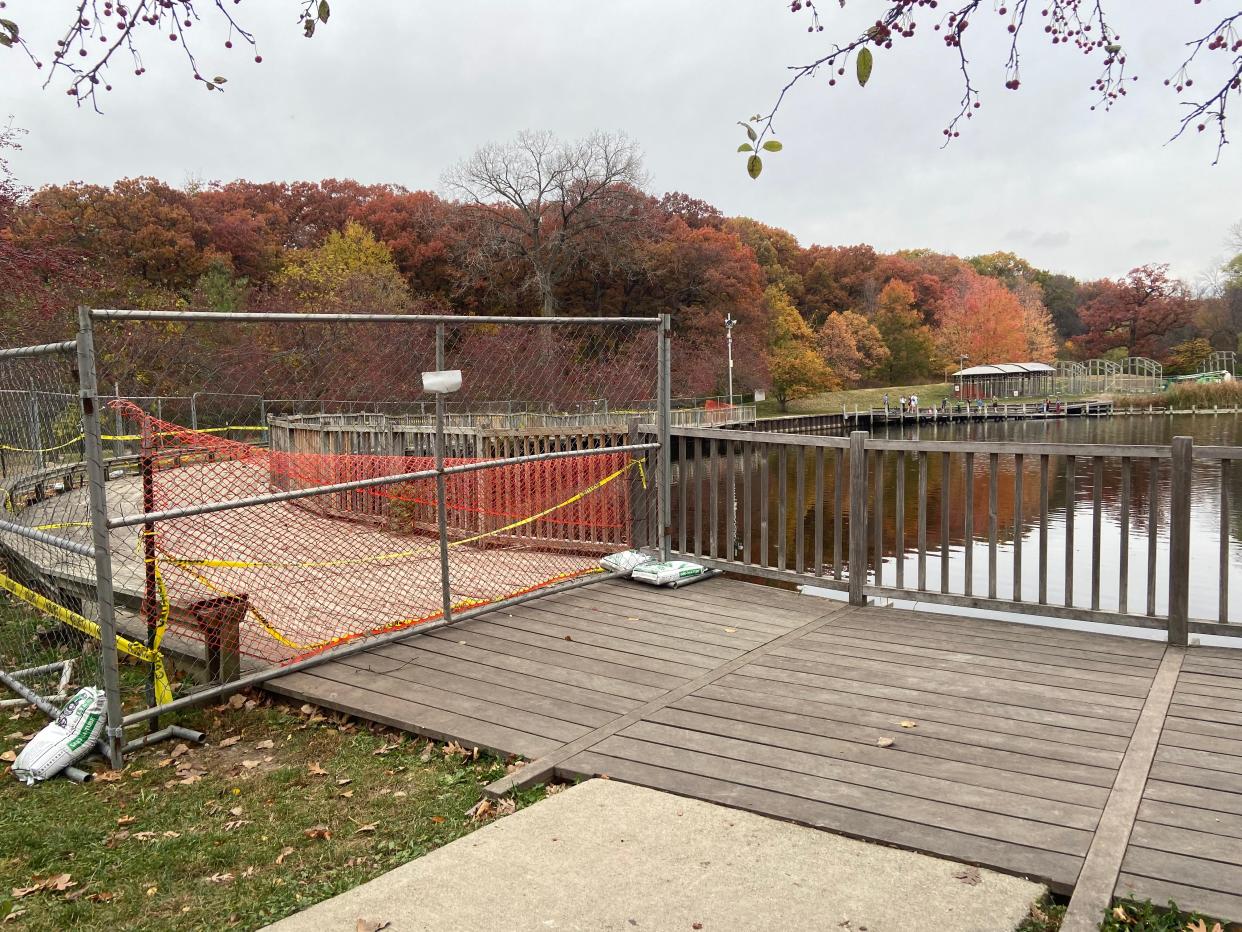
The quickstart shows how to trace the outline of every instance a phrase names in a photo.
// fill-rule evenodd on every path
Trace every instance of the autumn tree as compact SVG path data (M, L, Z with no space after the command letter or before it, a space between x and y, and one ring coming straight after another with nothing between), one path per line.
M1200 371L1202 365L1213 352L1213 347L1207 339L1198 337L1183 342L1171 347L1164 365L1164 372L1169 375L1183 375L1190 374Z
M1098 282L1096 296L1081 308L1080 315L1086 331L1078 342L1087 353L1098 355L1115 348L1124 348L1130 356L1159 357L1176 330L1190 322L1192 306L1186 285L1168 275L1168 265L1144 265L1131 270L1123 280Z
M330 234L322 246L312 249L290 251L286 264L274 281L277 294L288 297L297 307L315 310L393 312L407 309L410 303L408 286L395 265L390 249L359 224L349 221L342 232Z
M880 369L888 360L890 353L878 329L864 316L852 311L830 313L818 330L818 341L821 354L831 370L845 384L856 384L869 373Z
M888 357L881 362L874 374L892 384L902 384L925 375L933 369L934 343L932 333L915 307L914 290L906 283L895 280L887 284L879 294L876 309L871 317L871 321L881 336L888 351Z
M471 228L468 260L480 275L515 261L527 270L522 286L536 294L542 315L555 316L559 305L558 289L572 270L587 261L606 261L607 247L622 249L641 232L646 205L641 190L646 182L639 148L622 134L597 133L575 142L563 142L547 132L522 132L512 143L487 145L444 175L447 189L460 200Z
M818 351L814 334L784 290L778 285L769 285L763 296L771 314L771 333L768 351L768 360L773 397L777 400L781 411L785 411L789 401L836 387L841 384Z
M942 316L938 340L944 359L955 359L964 354L975 364L1038 361L1050 361L1056 352L1051 321L1036 286L1020 282L1018 292L1006 288L998 279L971 273L962 283L958 297L947 305Z

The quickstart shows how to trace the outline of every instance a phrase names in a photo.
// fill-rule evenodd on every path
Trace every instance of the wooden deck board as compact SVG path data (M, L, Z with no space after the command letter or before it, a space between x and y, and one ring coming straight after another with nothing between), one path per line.
M1172 897L1182 909L1193 909L1224 920L1242 920L1242 854L1236 842L1242 834L1242 700L1242 674L1242 651L1204 647L1187 652L1146 787L1115 892L1163 902Z
M525 768L532 776L600 774L864 838L1034 877L1071 891L1094 844L1166 651L1162 642L934 613L851 606L727 578L719 578L673 591L612 579L363 651L274 681L279 692L419 733L546 762ZM1160 734L1137 813L1122 830L1117 888L1233 919L1242 918L1242 856L1221 851L1242 833L1242 652L1196 648L1186 653Z

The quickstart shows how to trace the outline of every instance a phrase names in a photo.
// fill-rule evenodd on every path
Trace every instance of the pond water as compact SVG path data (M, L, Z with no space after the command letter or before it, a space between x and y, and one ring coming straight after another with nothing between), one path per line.
M1065 456L1052 456L1048 464L1047 571L1040 573L1040 456L1024 456L1020 500L1015 486L1016 458L1004 454L997 459L997 598L1035 602L1043 585L1048 603L1065 605L1069 513L1073 513L1072 606L1091 608L1094 467L1090 459L1075 457L1071 485ZM775 450L767 455L767 548L762 552L763 465L757 456L747 478L739 456L735 465L736 500L732 520L736 522L739 558L745 527L743 483L751 481L751 562L776 567L779 549L784 549L786 566L815 571L817 553L822 554L825 575L831 575L835 540L835 451L826 451L823 473L823 518L817 536L815 450L803 448L801 509L798 505L798 448L787 446L783 464ZM1233 415L1141 416L880 426L872 435L889 439L1167 445L1174 436L1190 436L1197 445L1236 445L1242 442L1242 416ZM971 590L976 597L989 595L989 456L975 455L968 475L965 455L952 455L946 475L940 454L928 456L926 577L929 590L941 589L941 507L946 491L949 500L948 559L949 592L965 594L969 562ZM1147 574L1152 506L1150 462L1133 459L1127 509L1123 503L1123 470L1121 458L1104 459L1101 487L1100 608L1109 612L1122 608L1120 572L1123 555L1123 513L1129 512L1128 581L1124 608L1133 614L1145 614L1148 604ZM1221 566L1221 464L1197 461L1192 478L1190 615L1194 619L1218 620ZM909 452L904 458L905 507L901 516L903 542L898 540L897 455L890 451L884 456L883 561L880 572L884 584L893 585L900 560L906 587L915 587L918 577L918 456ZM686 549L693 552L696 528L705 549L711 542L710 470L705 444L697 458L692 455L674 469L673 508L674 546L679 541L682 485L686 486ZM1225 483L1231 502L1225 565L1231 596L1227 618L1242 621L1242 463L1227 470ZM1155 609L1166 612L1170 470L1167 461L1155 469ZM724 555L730 518L727 470L723 453L718 447L716 553ZM842 489L841 557L848 562L848 490ZM967 486L973 496L972 533L966 533ZM786 488L783 527L780 508L781 472ZM848 483L848 459L841 450L843 482ZM702 483L700 496L693 493L696 477ZM868 536L868 551L874 553L874 533ZM875 471L867 482L874 497ZM705 503L700 514L694 513L697 500Z

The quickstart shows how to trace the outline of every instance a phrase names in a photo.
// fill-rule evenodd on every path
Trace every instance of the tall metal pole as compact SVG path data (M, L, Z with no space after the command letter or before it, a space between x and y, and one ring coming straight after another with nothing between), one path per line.
M732 329L737 322L727 313L725 322L727 341L728 363L728 390L729 396L728 405L733 406L733 370L732 339Z
M657 430L660 447L660 462L657 498L660 550L660 560L665 561L669 560L671 549L671 468L672 448L670 436L671 382L671 319L669 314L661 314L657 352Z
M30 446L34 455L36 470L42 470L45 465L44 453L42 445L40 414L38 395L32 383L29 399L31 438Z
M446 621L451 621L452 616L447 527L446 486L444 471L445 436L444 429L445 403L443 393L436 393L435 400L435 459L437 502L437 516L440 558L443 616ZM437 371L443 371L445 364L445 324L441 322L436 324L436 339L435 350Z
M78 341L79 390L83 416L84 449L88 477L92 540L94 550L101 662L106 700L107 724L103 744L111 766L116 770L122 766L122 749L124 742L120 696L112 565L107 518L106 476L103 455L92 321L89 308L80 305L78 309L79 332Z

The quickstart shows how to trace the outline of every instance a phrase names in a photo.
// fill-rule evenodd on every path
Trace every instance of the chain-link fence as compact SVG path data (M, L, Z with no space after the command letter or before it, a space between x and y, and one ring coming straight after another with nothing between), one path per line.
M11 514L3 540L14 592L55 621L39 622L63 642L51 654L68 656L67 640L98 657L105 662L73 663L79 671L108 671L108 629L116 630L122 664L109 689L113 717L134 724L214 683L217 691L345 649L596 577L606 553L660 544L660 432L667 424L666 324L657 319L580 319L83 311L78 346L80 384L72 381L65 356L1 359L0 412ZM5 644L24 645L6 665L40 666L34 637L13 631ZM423 373L460 370L461 385L449 395L424 390ZM80 618L100 621L83 636ZM45 382L23 387L36 370Z
M11 596L0 608L0 707L19 708L33 703L58 708L79 685L103 686L95 600L95 574L89 528L79 503L86 493L83 420L73 362L74 344L70 343L0 351L0 478L4 500L0 521L0 587Z

